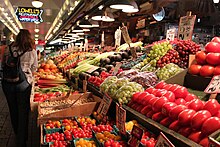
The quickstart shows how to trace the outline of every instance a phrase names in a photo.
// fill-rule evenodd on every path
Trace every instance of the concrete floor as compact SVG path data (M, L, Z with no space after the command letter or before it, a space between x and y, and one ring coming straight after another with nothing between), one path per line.
M6 99L2 90L1 85L0 87L0 147L16 147L15 138L15 136L13 132L10 120L10 116L8 107ZM39 127L37 127L36 115L30 113L29 122L29 132L28 147L39 147L40 145L40 134Z

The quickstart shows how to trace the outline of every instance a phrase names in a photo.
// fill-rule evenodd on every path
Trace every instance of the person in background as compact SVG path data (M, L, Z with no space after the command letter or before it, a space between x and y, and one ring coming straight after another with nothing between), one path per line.
M20 61L21 69L24 76L23 76L26 81L26 83L30 83L24 86L17 82L15 83L10 82L6 77L4 80L4 73L3 75L2 88L4 93L6 97L9 108L10 116L13 129L16 136L16 141L17 147L25 147L27 146L26 142L28 138L28 124L30 105L30 98L32 86L31 86L34 79L33 80L33 75L32 73L36 70L38 65L36 49L35 51L34 46L34 42L29 31L24 29L21 29L14 42L10 45L11 51L16 50L18 54L21 52ZM3 61L3 74L4 72L4 65L6 61L6 58L7 54L10 54L9 47L7 47L4 54Z

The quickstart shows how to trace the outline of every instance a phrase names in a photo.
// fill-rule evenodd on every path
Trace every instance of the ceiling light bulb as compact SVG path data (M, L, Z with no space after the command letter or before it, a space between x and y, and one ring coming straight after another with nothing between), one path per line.
M219 3L219 0L214 0L212 1L216 4Z
M39 32L39 29L37 29L33 30L37 33Z
M83 29L84 32L89 32L91 30L89 29Z
M131 9L122 9L123 12L128 13L135 13L139 11L139 9L135 8Z
M116 20L113 18L111 18L107 16L103 16L102 19L102 21L108 22L112 22Z
M38 38L40 36L37 34L35 34L35 37Z
M117 9L133 9L134 7L133 3L135 2L132 0L119 0L121 1L117 0L113 0L110 6L110 8Z
M38 0L34 0L33 2L32 0L32 6L37 7L35 8L39 8L43 6L43 2L42 2Z

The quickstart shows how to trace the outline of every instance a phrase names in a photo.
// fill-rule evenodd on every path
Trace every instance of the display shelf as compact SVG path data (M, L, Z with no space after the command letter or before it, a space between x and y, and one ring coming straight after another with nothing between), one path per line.
M174 145L180 147L200 147L200 145L190 140L176 132L167 128L160 124L156 122L151 119L150 119L136 111L132 109L127 106L123 105L123 107L126 111L127 120L132 120L134 119L138 121L138 122L149 130L157 135L159 135L160 132L163 132Z

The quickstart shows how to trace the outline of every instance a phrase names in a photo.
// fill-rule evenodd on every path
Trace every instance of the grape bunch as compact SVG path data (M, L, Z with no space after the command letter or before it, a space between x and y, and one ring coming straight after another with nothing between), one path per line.
M168 50L172 49L172 46L169 42L165 41L166 42L158 43L154 44L152 47L152 49L148 55L147 54L147 58L148 64L149 62L152 66L156 67L157 63L158 60L166 54Z
M166 80L175 75L181 71L184 70L177 65L172 63L169 64L166 64L163 68L159 69L156 74L160 80Z
M157 61L157 67L160 67L161 68L165 66L166 64L173 63L177 64L180 60L178 59L180 58L179 54L176 50L172 49L168 51L162 58Z
M180 41L176 41L175 44L176 44L174 49L179 53L180 58L180 62L178 62L178 65L182 68L187 68L188 66L189 55L192 54L196 54L196 51L197 53L200 49L200 46L194 42L189 40L178 40Z

